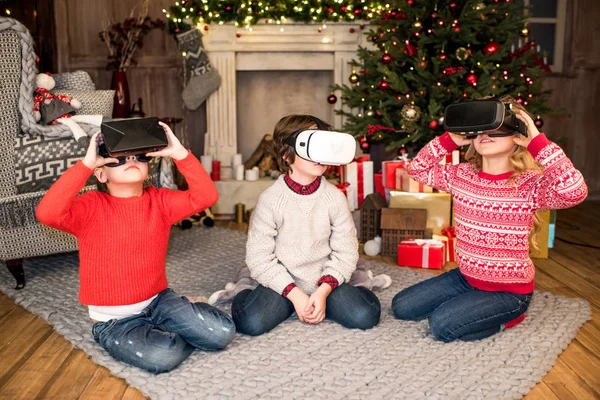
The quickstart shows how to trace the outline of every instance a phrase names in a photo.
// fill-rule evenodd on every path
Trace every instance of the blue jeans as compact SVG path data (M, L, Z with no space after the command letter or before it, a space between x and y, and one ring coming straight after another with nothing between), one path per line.
M257 336L270 331L293 314L295 310L292 302L280 294L269 288L259 285L255 290L248 289L240 292L233 300L232 309L232 316L237 328L238 332L253 336ZM354 329L370 329L379 323L381 308L379 300L375 294L363 287L356 287L346 284L342 284L332 291L326 300L326 318L334 321L347 328Z
M231 341L235 333L235 327L231 318L221 311L205 303L192 303L184 297L180 297L172 289L165 289L139 314L121 319L114 319L104 322L98 322L93 325L92 332L95 340L115 359L157 374L172 370L187 358L195 349L208 350L223 350Z
M393 300L391 307L397 319L417 321L428 317L432 334L436 339L446 342L457 340L469 341L483 339L503 330L505 324L524 314L528 307L533 293L525 294L517 294L505 292L491 292L475 289L468 283L457 268L436 277L421 282L405 289L398 293Z

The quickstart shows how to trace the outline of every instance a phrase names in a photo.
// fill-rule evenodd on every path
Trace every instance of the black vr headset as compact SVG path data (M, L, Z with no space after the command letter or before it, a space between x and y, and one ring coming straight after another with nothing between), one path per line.
M527 137L527 127L516 115L512 110L512 104L505 104L497 98L491 99L477 100L453 104L446 107L444 118L444 127L447 131L465 136L470 139L482 134L486 134L490 137L502 137L514 135L516 133L520 133Z
M169 144L163 127L158 124L159 119L155 117L150 118L128 119L111 121L102 123L101 128L103 142L99 146L99 154L104 157L115 157L140 154L156 151L166 147Z
M295 132L285 143L291 146L299 157L307 160L325 165L342 165L350 163L354 158L356 151L356 142L353 136L349 134L329 130L330 126L322 121L318 118L312 117L317 129L308 129L302 128Z

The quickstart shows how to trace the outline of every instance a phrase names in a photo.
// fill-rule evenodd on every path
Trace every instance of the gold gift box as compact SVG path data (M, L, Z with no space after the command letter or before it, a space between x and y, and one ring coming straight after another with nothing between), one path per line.
M549 248L548 249L549 239L549 228L551 216L551 212L546 210L542 211L537 211L538 217L541 223L540 229L536 236L536 242L538 249L530 248L530 258L548 258Z
M448 193L414 193L399 191L390 191L390 197L389 208L418 208L427 210L427 222L426 227L432 230L433 234L440 235L443 228L451 226L451 195Z

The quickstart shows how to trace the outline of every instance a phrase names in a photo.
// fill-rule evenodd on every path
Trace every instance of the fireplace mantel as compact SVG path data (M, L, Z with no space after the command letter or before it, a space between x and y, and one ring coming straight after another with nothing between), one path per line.
M303 71L316 70L334 71L334 84L345 84L352 70L348 63L355 58L359 45L367 46L364 35L359 23L342 23L312 24L295 23L271 24L262 23L254 26L250 29L236 28L233 24L211 25L207 31L202 31L204 35L203 42L212 64L222 76L222 83L219 89L208 98L207 105L207 134L205 154L217 155L223 165L229 165L232 155L237 152L236 89L236 71L299 70ZM336 116L333 122L335 127L339 128L343 126L343 116Z

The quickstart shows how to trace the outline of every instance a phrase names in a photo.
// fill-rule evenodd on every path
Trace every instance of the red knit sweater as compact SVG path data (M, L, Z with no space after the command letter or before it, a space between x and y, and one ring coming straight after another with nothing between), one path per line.
M75 235L78 241L80 264L80 302L87 305L125 305L137 303L147 299L167 288L165 264L170 230L172 224L214 204L218 198L216 187L197 159L190 153L185 159L174 162L185 177L189 187L188 191L175 191L163 188L147 187L140 197L117 198L106 193L93 191L77 196L92 172L80 161L64 173L50 188L37 207L36 214L39 220L47 225Z
M437 164L443 157L458 147L446 132L425 146L408 166L408 172L417 181L451 193L453 198L453 206L457 240L456 249L458 266L465 279L475 288L488 291L502 291L524 294L534 291L534 266L529 256L528 236L532 228L535 211L539 209L557 209L571 207L583 201L587 195L587 187L582 176L560 148L541 134L530 142L528 149L537 162L543 166L543 174L533 171L522 173L512 181L508 179L513 172L497 175L491 175L475 169L471 164L447 165Z

